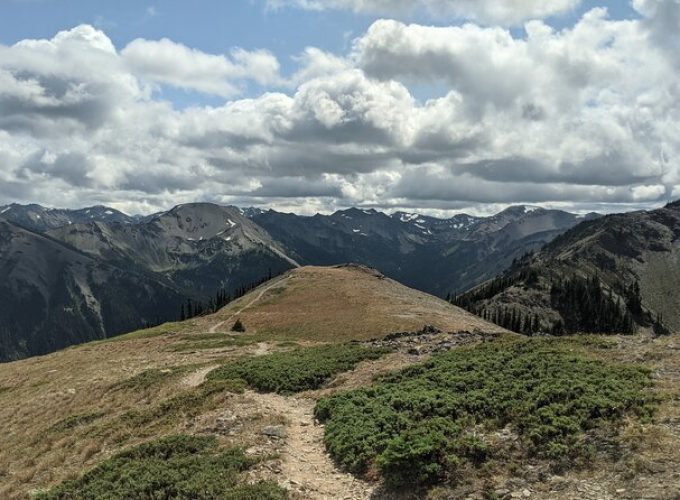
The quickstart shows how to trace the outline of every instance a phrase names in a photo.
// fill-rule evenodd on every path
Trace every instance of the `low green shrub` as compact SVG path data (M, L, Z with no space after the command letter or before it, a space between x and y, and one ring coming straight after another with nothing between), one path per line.
M231 362L209 373L206 379L215 380L242 379L250 386L259 391L289 394L318 388L335 375L352 369L361 361L379 358L389 350L382 349L372 349L356 344L347 344L343 345L329 345L307 348L261 356L245 358Z
M253 484L243 484L240 479L240 474L254 465L256 460L245 456L240 449L219 449L217 441L214 437L203 437L176 435L141 445L113 456L79 478L66 481L46 492L38 493L35 498L41 500L61 500L82 498L113 499L176 499L198 500L202 499L275 500L287 498L287 492L274 483L265 481Z
M473 429L495 430L509 425L520 435L525 454L568 466L588 458L592 450L586 443L585 432L596 427L614 424L627 414L649 419L657 403L646 389L651 384L648 370L637 367L606 364L572 352L567 344L540 340L487 344L473 348L457 350L436 356L429 361L380 378L375 385L321 399L315 409L316 418L325 422L325 443L330 454L345 468L355 473L364 473L375 467L392 484L425 484L438 482L452 476L462 463L481 465L494 455L494 450L484 436L471 433Z

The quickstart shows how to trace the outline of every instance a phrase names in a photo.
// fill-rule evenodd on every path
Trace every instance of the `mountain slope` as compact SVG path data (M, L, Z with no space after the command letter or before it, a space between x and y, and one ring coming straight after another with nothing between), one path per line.
M529 318L540 324L532 326L535 331L571 332L584 331L633 331L640 327L653 327L658 331L680 329L680 310L677 295L680 284L680 203L676 202L658 210L612 215L584 223L558 237L537 254L520 262L501 277L475 289L457 299L457 303L486 317L507 325L508 315L515 311L515 322L526 323Z
M72 249L48 237L34 233L0 219L0 277L0 361L4 361L32 355L43 354L71 345L118 334L155 322L160 318L176 317L177 309L185 298L177 290L160 280L122 270Z
M5 437L0 448L0 498L23 498L29 490L47 487L92 467L127 446L177 432L203 435L220 434L232 444L247 449L256 446L265 457L280 455L272 446L282 443L264 436L262 428L288 421L293 415L318 437L318 455L328 462L329 480L337 481L341 473L323 451L321 427L314 426L309 401L305 405L309 412L288 413L287 408L273 408L266 396L249 391L241 395L217 388L205 394L201 385L209 371L231 360L291 349L291 342L306 346L382 337L385 333L419 330L428 323L451 332L478 329L489 334L503 330L438 299L405 287L366 268L351 266L338 268L297 268L260 286L216 314L124 335L105 342L90 343L43 356L0 365L0 431ZM394 369L398 364L418 362L423 356L396 353L364 368L368 381L372 373ZM244 334L209 333L211 328L248 304L253 304L239 316L248 328ZM456 339L480 341L476 334L441 335L452 344ZM342 485L350 485L357 480L348 475ZM280 399L275 402L292 406L297 402ZM63 443L64 439L74 440L70 446ZM278 480L296 479L289 475ZM224 324L227 333L232 324Z
M538 248L581 220L578 216L564 212L523 207L512 207L494 216L483 218L458 215L448 220L402 213L390 216L374 210L349 209L326 216L307 217L204 203L178 205L169 211L142 217L130 217L105 207L92 207L79 210L48 209L37 205L10 205L3 208L0 219L43 235L45 240L57 240L71 249L74 255L89 256L92 268L116 269L115 278L104 291L114 297L132 297L141 304L130 311L154 311L113 324L111 318L103 322L85 310L75 331L52 343L39 342L40 348L16 347L27 335L16 333L19 325L33 325L30 310L36 299L25 294L13 295L11 310L0 311L0 323L13 324L3 335L16 337L6 341L5 359L49 350L86 340L121 333L126 327L137 328L143 321L162 322L175 319L180 313L176 306L181 297L206 304L223 291L233 295L243 287L300 265L335 265L353 261L372 267L411 287L441 296L456 290L465 290L503 271L515 259ZM42 297L61 296L63 289L70 302L75 292L61 281L52 278L48 266L35 265L30 283L44 281ZM138 280L162 285L173 291L173 305L154 306L155 294L135 296ZM31 249L31 242L43 241L35 234L25 246L29 268L34 260L51 259L48 248L41 244ZM0 280L8 281L12 267L11 254L0 251Z
M331 339L336 341L375 338L395 332L420 330L427 324L446 332L482 330L488 332L498 332L502 330L438 298L404 286L367 267L355 265L343 265L332 267L306 267L290 271L226 307L214 315L197 319L195 323L212 332L229 331L236 319L240 319L248 332L275 338L305 338L317 341Z
M135 224L114 224L98 222L65 226L48 231L49 235L97 258L143 272L160 275L186 291L187 296L212 297L219 289L226 288L230 293L241 285L256 281L271 272L278 273L295 266L296 262L286 255L284 249L263 230L241 214L238 209L210 204L190 204L179 206Z

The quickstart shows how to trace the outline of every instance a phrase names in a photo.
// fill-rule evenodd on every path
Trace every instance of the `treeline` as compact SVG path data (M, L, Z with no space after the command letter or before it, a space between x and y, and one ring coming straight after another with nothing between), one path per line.
M661 317L653 318L643 308L639 283L635 282L616 291L603 287L598 276L590 278L575 277L559 279L553 278L550 283L550 305L563 318L546 327L542 326L540 316L517 307L496 303L487 305L483 304L513 286L520 285L525 288L533 287L539 283L539 271L530 267L526 267L517 271L504 274L471 291L461 295L451 295L447 298L451 303L504 328L528 335L540 333L549 333L555 335L583 332L612 333L635 333L638 324L651 324L657 333L665 332Z
M218 291L215 296L204 302L188 299L186 303L181 305L180 312L180 321L182 321L204 315L213 314L233 301L242 297L265 282L269 281L280 274L274 275L270 267L267 276L264 277L245 285L241 285L236 288L233 295L225 288Z
M461 295L455 293L447 295L447 300L455 305L471 312L474 312L475 306L481 301L487 300L496 296L512 286L521 283L531 287L538 282L539 272L532 268L526 268L514 273L509 273L499 276L484 284L472 290Z
M511 287L518 284L531 287L538 283L539 277L538 271L531 267L526 267L514 272L509 272L495 278L483 285L461 295L454 294L447 296L447 300L453 304L466 310L486 320L509 330L528 335L533 335L541 330L540 318L537 314L525 312L516 307L506 306L496 306L488 308L483 305L483 301L489 300ZM532 254L528 253L519 260L525 262L531 258ZM513 261L514 268L518 261Z
M575 277L569 279L553 281L550 291L551 306L560 313L563 319L553 326L553 333L558 334L581 332L614 333L633 333L637 330L631 306L637 311L642 312L639 284L632 285L624 292L625 302L622 302L620 295L614 298L611 289L603 290L598 276L586 279Z
M538 315L534 313L526 313L515 307L496 307L489 309L483 307L477 310L472 310L468 311L486 320L509 330L531 336L541 331L540 319Z

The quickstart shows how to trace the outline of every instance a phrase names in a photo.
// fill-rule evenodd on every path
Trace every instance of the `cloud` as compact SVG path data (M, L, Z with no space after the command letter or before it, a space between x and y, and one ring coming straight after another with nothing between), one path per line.
M265 178L261 180L261 185L252 191L243 194L250 196L261 197L303 198L312 197L326 197L341 198L343 194L340 186L328 177L316 179L311 179L307 177L284 177L280 178Z
M279 82L279 62L272 54L265 50L249 51L242 49L233 49L230 58L220 55L209 54L166 39L156 41L137 39L129 43L121 52L122 59L130 67L132 72L146 81L225 97L229 97L240 93L238 83L251 80L263 85Z
M554 0L550 1L540 0L267 0L267 6L272 9L276 9L288 6L292 6L309 10L319 10L338 9L349 10L359 13L365 13L395 17L409 16L419 11L423 11L438 18L459 19L467 19L489 24L516 25L528 19L541 19L570 12L580 5L581 0Z
M658 16L671 19L678 2L637 0L640 19L613 20L604 9L591 9L570 27L558 30L539 20L525 23L524 32L469 24L439 28L383 19L373 23L345 53L331 53L310 46L297 56L292 72L282 77L275 56L265 51L232 50L228 55L210 54L167 40L136 40L119 51L102 31L85 25L59 33L49 40L26 40L0 50L0 202L36 201L54 205L104 203L129 211L153 211L181 202L208 200L224 203L261 204L310 213L350 205L435 211L524 202L590 208L599 203L629 207L658 203L670 192L680 192L680 84L670 28ZM159 84L232 98L222 104L178 109L152 91ZM252 81L264 87L262 94L242 99L233 95ZM444 89L423 99L422 87Z
M667 120L678 120L677 107L668 101L669 95L677 95L678 87L673 83L675 72L648 41L648 31L643 22L609 20L604 9L594 9L586 14L573 28L558 32L538 20L526 25L527 38L515 38L507 30L467 25L460 27L428 27L384 20L375 22L364 36L355 41L353 58L366 74L381 81L404 80L414 83L442 82L452 89L446 99L430 101L426 115L438 117L419 133L420 144L435 143L440 149L468 138L462 145L477 146L458 166L469 170L478 165L478 175L510 180L541 179L545 182L613 185L639 182L660 173L659 151L663 148L678 150L668 136ZM517 159L527 159L526 167L519 167ZM430 161L446 161L432 155ZM444 125L446 129L431 133Z
M458 175L436 167L406 172L387 194L392 199L431 201L436 200L445 201L453 200L470 203L498 203L502 204L558 202L585 203L595 200L600 203L633 203L662 201L666 190L662 185L614 186L526 183L522 182L509 182L481 179L474 175L466 174Z
M314 47L307 47L300 55L294 58L300 67L296 73L290 78L289 85L295 87L303 83L318 77L327 76L339 73L351 67L350 61L345 58L334 55Z
M127 72L121 63L113 45L106 35L90 26L83 25L68 31L59 32L52 40L24 40L10 47L0 46L0 129L42 136L52 135L57 131L62 132L95 129L116 119L116 111L144 97L144 90L135 77Z
M81 153L72 153L66 152L58 155L54 155L48 151L38 152L28 157L19 170L19 176L27 180L34 180L35 176L52 178L62 180L68 185L75 187L85 187L90 185L89 175L92 169L87 157Z
M644 18L643 23L650 38L655 44L663 50L675 66L680 68L680 38L677 36L680 31L680 0L633 0L632 5Z

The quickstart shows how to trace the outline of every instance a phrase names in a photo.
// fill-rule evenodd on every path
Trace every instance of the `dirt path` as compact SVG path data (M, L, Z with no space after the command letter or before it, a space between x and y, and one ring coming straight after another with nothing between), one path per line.
M281 470L282 484L293 492L293 498L316 500L329 499L363 500L371 497L374 487L370 484L357 479L353 476L339 471L325 451L323 440L323 427L314 423L313 413L314 401L310 399L294 397L286 397L273 394L264 394L250 393L264 412L274 412L285 418L288 422L284 448L281 457Z
M210 365L193 372L182 379L180 383L181 386L187 388L193 388L197 387L203 383L208 373L218 367L218 365Z
M189 374L180 380L179 386L183 388L195 388L202 384L205 380L208 373L220 366L221 365L214 364L199 369ZM271 353L271 347L267 342L262 342L255 345L253 350L249 355L256 356L262 356Z
M263 356L269 354L271 351L271 347L268 343L264 342L263 342L256 344L256 348L255 350L252 354L252 356Z
M208 331L211 334L217 333L217 330L230 321L261 300L265 293L272 289L277 287L290 279L290 276L278 281L260 291L256 297L251 301L226 319L217 323L211 327Z

